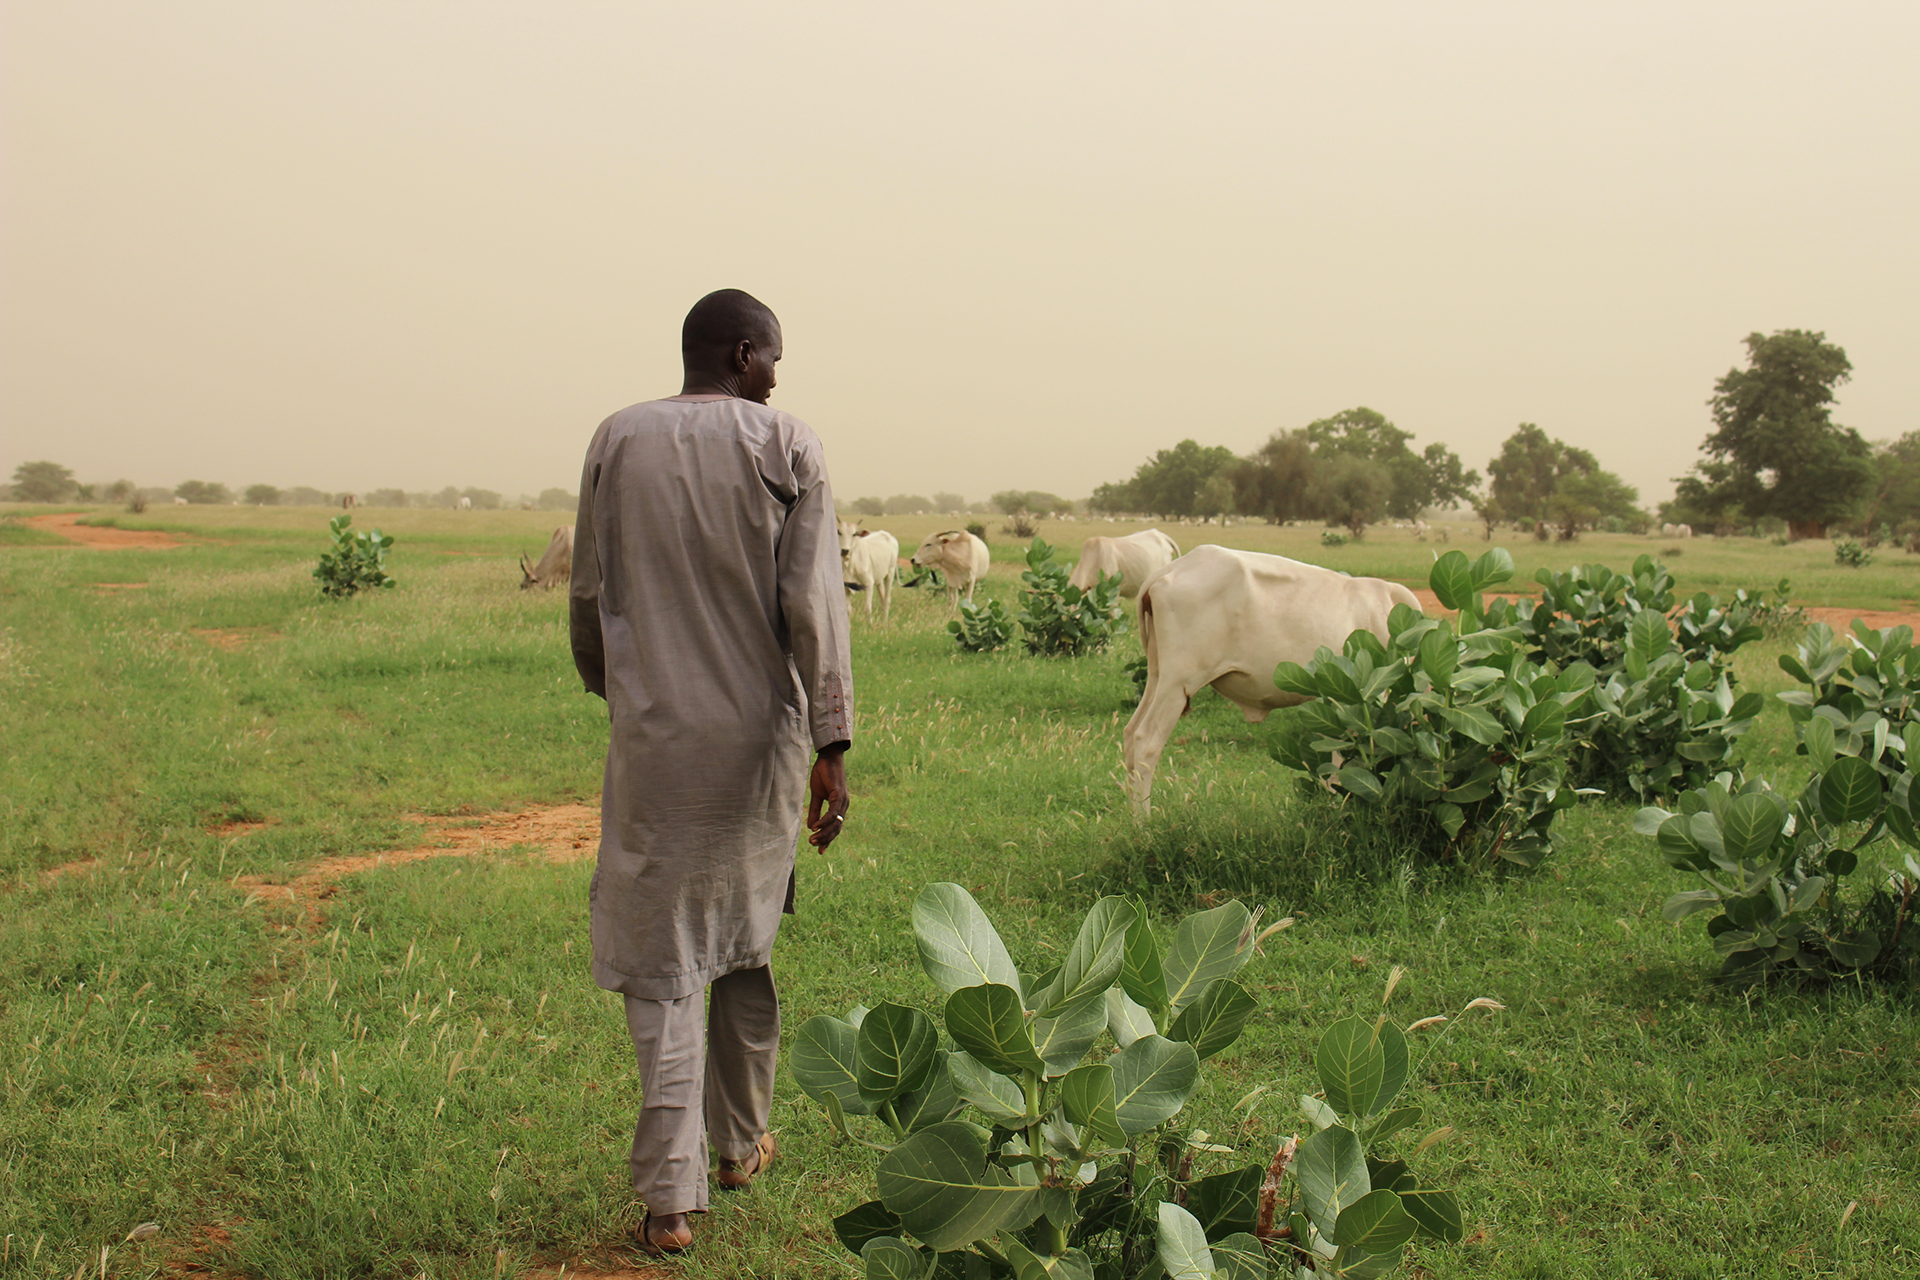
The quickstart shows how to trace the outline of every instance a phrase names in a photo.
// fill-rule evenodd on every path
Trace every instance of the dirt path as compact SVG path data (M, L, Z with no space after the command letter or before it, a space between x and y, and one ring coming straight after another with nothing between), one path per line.
M79 545L97 549L118 549L135 548L168 549L184 545L175 535L158 531L132 530L82 525L77 522L88 513L68 512L22 518L21 523L65 538Z

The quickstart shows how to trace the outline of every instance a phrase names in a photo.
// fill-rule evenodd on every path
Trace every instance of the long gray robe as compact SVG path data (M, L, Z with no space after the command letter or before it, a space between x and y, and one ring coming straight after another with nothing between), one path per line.
M700 990L718 975L767 964L783 908L790 909L793 865L804 809L809 750L851 739L851 679L848 622L832 500L820 439L803 422L766 406L728 396L642 402L610 416L591 439L582 476L570 594L571 641L585 687L608 701L611 729L604 785L602 839L590 896L594 978L604 988L647 1000L676 1000Z

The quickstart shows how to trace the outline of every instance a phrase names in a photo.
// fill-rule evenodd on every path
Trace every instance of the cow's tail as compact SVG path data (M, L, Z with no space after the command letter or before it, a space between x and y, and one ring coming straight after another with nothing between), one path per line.
M1143 648L1151 670L1157 667L1156 628L1150 591L1143 590L1139 597L1139 625Z

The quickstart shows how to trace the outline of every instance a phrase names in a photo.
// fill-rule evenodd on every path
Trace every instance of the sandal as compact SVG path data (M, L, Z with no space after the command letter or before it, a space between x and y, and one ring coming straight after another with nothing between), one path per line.
M657 1258L681 1255L691 1251L693 1243L690 1228L684 1228L686 1238L682 1239L672 1233L665 1233L664 1237L667 1243L657 1243L651 1229L652 1215L648 1212L633 1233L636 1248L645 1256Z
M771 1164L777 1155L777 1143L773 1134L768 1132L762 1134L755 1144L752 1166L728 1168L723 1162L717 1173L717 1180L722 1190L735 1191L748 1188L753 1180Z

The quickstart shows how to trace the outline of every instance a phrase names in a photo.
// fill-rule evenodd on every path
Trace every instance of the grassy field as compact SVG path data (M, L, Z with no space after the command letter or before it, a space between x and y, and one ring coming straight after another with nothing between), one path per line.
M323 603L309 578L328 513L315 509L176 508L106 519L180 534L175 550L102 551L0 539L0 873L8 900L0 924L0 1275L160 1275L186 1260L247 1276L488 1277L574 1260L613 1264L637 1209L624 1181L636 1087L617 999L592 987L585 958L588 857L557 863L528 845L347 875L311 914L272 891L338 858L420 844L421 822L474 823L487 813L596 799L605 738L602 704L580 692L566 648L563 598L516 591L518 553L537 554L560 516L538 512L360 511L355 523L396 533L393 593ZM955 652L939 598L903 590L885 629L855 613L859 722L849 831L828 855L802 854L799 905L776 954L788 1023L886 998L931 1006L906 923L910 899L930 879L966 883L1030 971L1100 892L1144 888L1171 921L1225 888L1296 921L1248 971L1264 1005L1247 1037L1213 1066L1183 1121L1262 1159L1291 1131L1320 1027L1377 999L1392 965L1409 967L1393 1008L1403 1021L1494 996L1507 1011L1456 1023L1415 1069L1431 1114L1461 1135L1424 1162L1468 1204L1469 1242L1417 1253L1422 1275L1451 1276L1911 1276L1920 1262L1920 1044L1913 993L1848 987L1741 994L1703 985L1715 962L1701 929L1661 923L1658 905L1681 884L1616 803L1591 801L1567 817L1556 857L1533 874L1450 873L1368 863L1308 811L1265 749L1269 733L1211 694L1197 700L1164 760L1152 821L1134 824L1117 789L1132 635L1112 653L1073 662ZM854 1275L827 1221L869 1193L872 1167L783 1076L774 1109L784 1157L751 1195L716 1201L687 1277ZM1836 570L1829 546L1691 540L1669 561L1686 591L1792 580L1803 602L1905 609L1920 591L1920 558L1883 552L1866 571ZM1437 547L1392 530L1324 552L1314 528L1172 531L1418 582ZM1603 535L1572 548L1509 540L1523 573L1585 559L1624 565L1673 543ZM1790 779L1792 738L1777 707L1747 742L1754 770ZM987 589L1012 600L1019 548L987 517L997 563ZM1748 688L1783 688L1772 645L1741 655ZM885 519L907 548L951 520ZM1043 536L1069 546L1109 525L1043 525Z

